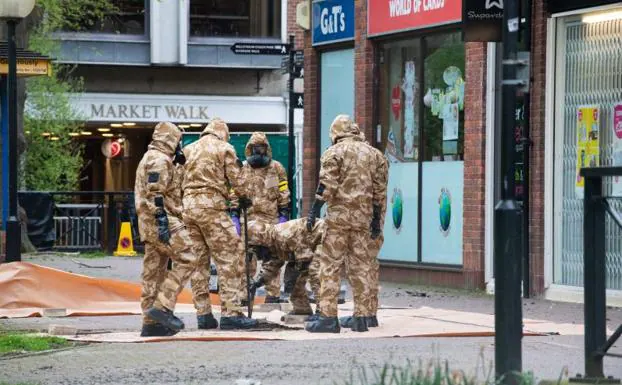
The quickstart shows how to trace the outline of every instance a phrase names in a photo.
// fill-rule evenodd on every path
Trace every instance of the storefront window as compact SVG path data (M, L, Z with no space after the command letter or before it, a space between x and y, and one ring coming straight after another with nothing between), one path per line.
M459 31L387 43L381 47L379 55L379 123L381 134L380 148L390 160L387 217L385 224L385 242L380 253L380 259L409 262L457 265L462 264L462 200L464 184L463 156L464 126L465 49Z
M84 32L110 34L143 35L146 33L146 12L148 0L112 0L111 2L114 8L112 12L101 19L93 18L93 13L86 12L78 17L69 15L65 21L65 30L69 32Z
M281 0L190 0L190 37L280 37L281 29Z
M554 174L554 270L553 281L559 285L583 286L583 198L584 181L579 174L579 168L593 166L622 166L622 45L618 37L622 35L622 21L619 8L609 11L562 18L557 20L555 84L555 105L551 107L555 115L555 170L563 170ZM622 290L622 231L608 214L605 222L606 240L606 269L607 275L606 288ZM615 178L604 182L604 196L622 197L622 178ZM610 203L617 212L622 212L622 200L614 199Z

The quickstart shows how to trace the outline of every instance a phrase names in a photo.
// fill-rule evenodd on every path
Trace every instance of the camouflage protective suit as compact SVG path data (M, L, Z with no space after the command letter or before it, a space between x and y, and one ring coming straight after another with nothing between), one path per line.
M332 144L321 157L321 165L316 200L327 202L326 229L322 242L322 248L320 254L320 308L322 316L333 318L338 316L337 306L340 284L340 271L344 264L348 267L348 276L355 300L354 307L354 317L371 317L370 303L363 300L373 295L370 281L372 268L369 249L370 229L374 207L382 204L386 189L382 187L382 178L380 178L374 149L361 139L359 129L347 115L338 115L330 127L330 135Z
M259 221L269 224L279 223L279 216L284 216L288 218L288 209L290 201L290 194L288 184L287 174L282 164L272 158L272 149L264 132L253 132L245 148L245 155L247 159L244 163L243 169L244 183L253 204L248 210L247 216L249 221ZM265 279L265 285L268 296L279 297L281 289L280 280L280 273L287 255L280 255L262 264L262 274ZM253 167L249 161L251 154L251 148L256 145L266 146L269 163L262 167ZM251 276L255 276L257 259L256 255L252 260ZM243 275L243 290L240 294L241 298L246 297L246 275ZM232 199L232 209L237 210L237 200Z
M195 293L195 303L199 302L209 304L209 290L210 258L214 259L219 275L219 291L221 302L221 312L224 317L242 316L238 294L241 286L244 246L228 213L228 203L231 189L235 189L242 195L246 195L246 190L242 183L242 165L232 145L228 143L229 131L225 122L218 118L214 118L203 131L199 140L185 147L184 152L186 158L185 173L182 186L183 192L184 219L199 260L200 274L194 276L194 285L202 285L204 293Z
M164 122L156 126L147 151L138 165L135 184L135 202L138 219L140 236L145 245L145 253L143 261L141 307L144 313L151 308L174 310L177 298L196 267L197 260L191 248L191 240L182 220L182 212L181 191L176 180L176 170L172 160L182 135L181 131L172 123ZM160 239L157 215L162 214L168 219L168 232L171 238L166 242ZM170 257L174 262L173 268L167 272L167 263ZM156 323L144 315L144 324Z
M317 268L319 264L318 258L314 258L320 245L326 226L323 220L317 220L311 232L307 231L306 218L301 218L274 225L261 221L249 221L248 232L248 240L250 245L257 245L269 247L273 255L286 257L290 253L295 253L296 262L310 263L309 268L304 270L298 278L290 297L294 312L298 314L312 313L306 289L306 284L308 280L316 298L319 298L319 273ZM276 274L272 271L266 271L264 276L265 280L273 278L268 274Z

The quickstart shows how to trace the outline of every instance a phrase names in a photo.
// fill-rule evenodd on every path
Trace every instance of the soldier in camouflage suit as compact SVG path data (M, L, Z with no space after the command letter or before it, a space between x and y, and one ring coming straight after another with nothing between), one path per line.
M175 185L175 168L174 163L183 162L179 146L182 133L173 123L163 122L156 126L148 149L137 167L135 186L135 202L138 218L140 236L145 245L145 255L143 261L141 307L144 313L142 336L155 336L172 335L184 328L183 322L173 314L177 298L196 266L196 258L192 250L190 237L182 221L182 206L178 186ZM173 269L167 272L167 263L170 257L175 263Z
M325 227L325 222L321 219L316 221L311 232L307 230L306 219L297 219L274 225L261 221L249 221L248 231L249 245L256 245L269 247L271 256L280 256L282 261L291 253L295 254L295 261L289 262L293 264L298 273L293 273L292 282L288 282L289 278L286 273L286 289L292 284L290 300L293 306L292 314L299 315L313 315L306 289L306 284L309 279L315 298L319 298L319 279L317 279L317 271L311 268L312 263L318 259L314 257L317 253ZM253 283L255 289L262 286L264 281L272 280L276 272L272 271L263 271L259 279ZM317 269L317 262L313 268Z
M378 327L377 315L379 286L379 269L378 254L382 246L384 239L383 231L375 240L370 236L368 241L369 261L371 266L369 282L370 282L371 293L369 297L362 298L354 301L357 302L363 301L367 304L363 307L368 310L366 317L367 327ZM376 167L378 170L378 183L380 188L385 192L380 193L381 198L380 209L380 228L383 229L384 225L386 211L387 197L388 172L389 164L387 159L378 149L368 144L375 156ZM354 317L348 317L341 317L340 322L341 326L351 328ZM346 272L350 281L355 278L350 275L356 272L356 268L354 272L346 264ZM361 141L365 141L365 136L363 132L360 132ZM355 124L357 130L358 125Z
M225 330L253 328L257 325L257 321L247 317L241 312L239 292L242 284L242 268L244 261L244 246L232 219L229 215L227 201L231 199L231 189L236 191L239 208L246 208L250 206L246 189L242 182L242 162L237 158L235 150L229 142L229 129L225 122L218 118L214 118L203 131L199 140L185 147L184 152L187 159L182 188L184 192L183 200L184 218L197 254L201 259L200 263L205 275L209 275L210 264L209 257L213 258L219 274L219 292L221 300L222 315L220 321L220 328Z
M269 224L284 223L289 219L290 192L288 187L287 174L282 164L272 158L272 149L264 132L253 132L245 148L246 160L243 167L244 183L253 204L248 210L248 220L261 221ZM286 255L281 255L262 263L262 273L267 291L266 303L280 303L280 274ZM240 212L237 206L237 199L232 199L232 212L240 235ZM243 275L243 290L240 294L242 299L246 294L246 276ZM253 266L251 276L255 275L257 256L253 258Z
M327 203L326 229L322 242L322 249L320 255L320 305L321 315L317 321L307 323L305 329L310 332L340 332L337 306L340 282L340 272L344 265L350 269L349 277L355 300L355 308L351 327L353 331L368 331L367 321L370 311L360 299L371 296L370 278L369 237L377 239L381 233L380 220L383 191L375 154L370 146L361 140L359 129L347 115L338 115L330 127L330 134L332 145L322 156L318 187L314 204L310 211L307 224L310 232L324 203Z

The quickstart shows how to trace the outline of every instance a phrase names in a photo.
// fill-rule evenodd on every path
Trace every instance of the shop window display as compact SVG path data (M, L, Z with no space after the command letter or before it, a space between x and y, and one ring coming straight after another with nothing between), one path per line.
M281 29L281 0L190 0L190 37L280 37Z
M67 32L83 32L122 35L143 35L146 33L147 7L148 0L112 0L111 2L115 11L99 19L94 18L89 12L82 15L68 15L65 23Z

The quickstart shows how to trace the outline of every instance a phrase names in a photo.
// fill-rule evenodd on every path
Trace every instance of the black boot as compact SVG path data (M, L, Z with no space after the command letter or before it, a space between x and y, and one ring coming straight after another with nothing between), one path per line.
M182 330L185 326L183 322L177 317L173 313L173 312L167 309L160 309L153 307L146 311L146 316L155 321L167 327L176 331Z
M318 320L321 315L320 310L319 312L319 308L318 310L316 310L314 314L308 317L307 322L313 322Z
M198 315L197 318L198 328L201 329L213 329L218 328L218 322L214 317L212 313L207 313L209 314L202 315Z
M277 304L282 303L282 302L279 296L266 296L265 301L264 303L269 304Z
M352 322L351 329L352 331L361 332L366 332L368 331L368 327L366 321L366 317L358 317L354 316L353 318L352 316Z
M258 326L257 320L241 315L239 316L232 316L226 317L222 316L220 320L220 329L223 330L248 329L254 328Z
M339 319L341 327L347 328L351 328L353 323L353 316L348 316L344 317L340 317Z
M379 325L378 321L377 316L374 315L374 316L363 317L366 319L367 326L370 327L378 327Z
M172 336L178 333L174 330L157 323L154 324L143 324L141 332L141 337L153 337L157 336L159 337L168 336Z
M305 323L305 330L312 333L340 333L339 319L336 317L328 317L320 316L316 321L310 322Z

